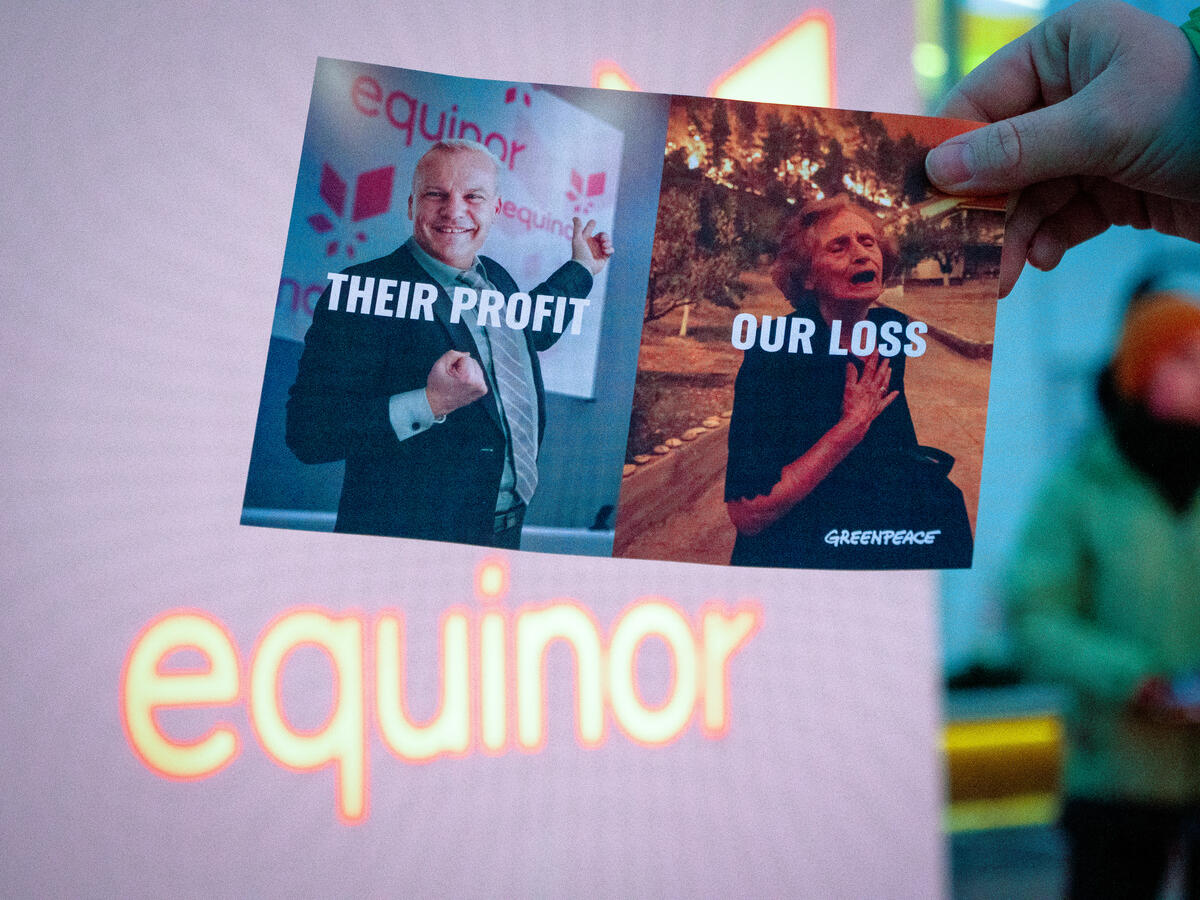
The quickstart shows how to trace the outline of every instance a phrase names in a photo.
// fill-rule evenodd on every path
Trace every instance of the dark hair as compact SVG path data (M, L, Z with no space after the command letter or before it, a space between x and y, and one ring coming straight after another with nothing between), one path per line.
M845 210L855 212L872 225L878 239L883 258L882 279L886 280L892 274L898 261L899 252L897 240L884 230L884 225L877 215L845 194L837 194L832 197L807 203L798 212L784 223L780 237L780 246L771 272L774 283L794 306L812 292L804 290L803 284L811 264L812 248L812 234L818 224Z

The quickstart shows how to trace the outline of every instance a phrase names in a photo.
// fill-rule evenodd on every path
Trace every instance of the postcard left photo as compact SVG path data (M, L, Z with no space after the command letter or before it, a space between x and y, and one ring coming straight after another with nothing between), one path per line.
M668 98L653 95L460 78L322 58L318 61L273 321L241 521L250 525L366 534L586 555L610 556L636 369L668 114Z

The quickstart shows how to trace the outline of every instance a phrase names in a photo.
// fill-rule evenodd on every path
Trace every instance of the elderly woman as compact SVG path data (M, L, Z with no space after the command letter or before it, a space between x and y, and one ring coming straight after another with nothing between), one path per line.
M882 233L878 218L845 196L808 203L785 227L773 275L776 283L795 309L793 315L814 323L808 352L769 351L757 346L747 349L736 382L725 493L728 513L738 532L731 563L738 565L873 569L969 566L972 540L961 493L945 478L953 459L939 450L919 447L904 390L905 349L898 340L879 341L877 349L863 359L850 348L855 324L869 322L868 334L905 335L909 320L894 309L874 306L897 256L895 244Z

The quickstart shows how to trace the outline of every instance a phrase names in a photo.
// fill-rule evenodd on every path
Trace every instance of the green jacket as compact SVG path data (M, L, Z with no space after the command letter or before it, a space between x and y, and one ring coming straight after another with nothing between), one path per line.
M1129 704L1142 680L1153 675L1173 676L1200 667L1200 500L1194 499L1185 514L1175 515L1147 478L1127 464L1107 431L1094 435L1074 460L1051 480L1040 499L1020 544L1009 582L1009 604L1018 654L1030 677L1062 683L1068 690L1066 790L1072 796L1113 799L1177 801L1200 801L1200 726L1188 728L1151 723L1128 713Z

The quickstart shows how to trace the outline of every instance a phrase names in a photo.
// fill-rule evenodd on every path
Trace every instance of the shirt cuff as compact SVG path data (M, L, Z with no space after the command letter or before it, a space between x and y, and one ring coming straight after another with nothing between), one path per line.
M435 418L429 404L425 389L421 388L390 396L388 406L389 420L398 440L402 441L426 431L434 425L445 421L445 417Z
M582 274L586 275L590 279L594 279L590 269L580 261L573 258L571 258L563 266L568 266L573 263L576 267L577 266L582 270Z

